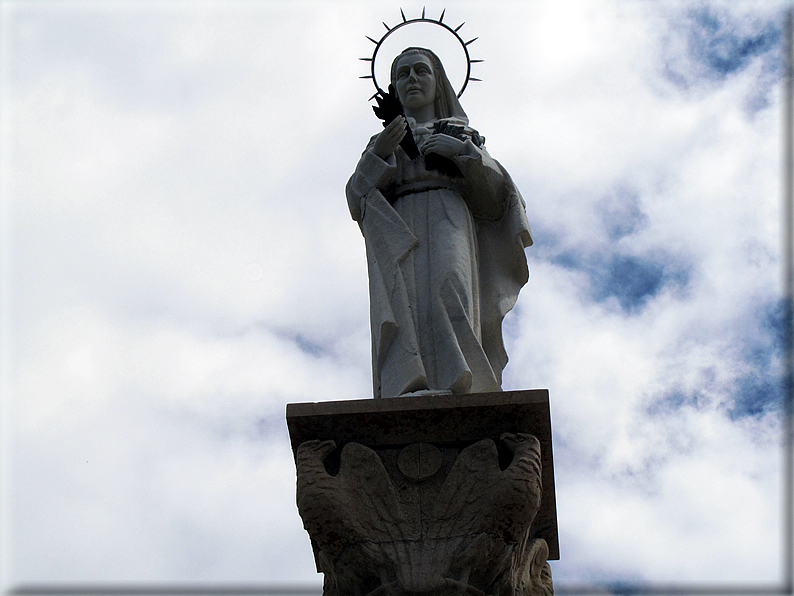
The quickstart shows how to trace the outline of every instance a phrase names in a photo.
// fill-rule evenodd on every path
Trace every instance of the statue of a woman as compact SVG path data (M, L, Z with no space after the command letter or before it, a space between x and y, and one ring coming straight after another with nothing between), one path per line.
M503 317L514 305L520 289L529 280L524 248L533 244L522 198L505 169L486 152L483 138L468 125L468 120L436 54L424 48L407 48L392 63L391 78L406 117L398 116L370 141L345 189L352 217L360 224L365 239L369 274L374 398L423 393L475 393L501 390L502 371L507 361L501 330ZM400 145L408 123L421 155L412 161Z

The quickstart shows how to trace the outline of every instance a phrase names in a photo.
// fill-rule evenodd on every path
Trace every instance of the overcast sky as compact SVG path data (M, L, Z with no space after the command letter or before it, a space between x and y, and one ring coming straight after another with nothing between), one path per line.
M364 61L385 27L400 21L399 4L388 2L0 2L2 239L3 586L56 581L205 581L322 583L294 502L294 468L283 414L286 403L371 397L367 275L363 238L348 212L343 188L370 136L381 128L367 101L373 92ZM782 2L548 1L426 3L428 15L459 25L479 63L461 102L494 157L508 169L525 198L536 245L526 250L532 276L504 325L508 355L504 389L550 389L561 560L551 564L555 582L777 582L781 572L781 86ZM403 2L407 18L420 16L422 3Z

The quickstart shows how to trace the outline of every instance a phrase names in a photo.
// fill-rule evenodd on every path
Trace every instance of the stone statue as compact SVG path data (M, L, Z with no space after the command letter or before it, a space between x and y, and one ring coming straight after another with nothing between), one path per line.
M502 321L529 277L524 248L532 244L524 203L508 172L485 150L484 139L470 125L437 55L425 48L407 48L392 63L391 80L405 113L388 122L382 132L371 139L345 189L351 214L359 224L365 239L369 274L373 380L374 398L427 393L475 393L501 390L502 372L508 360L502 337ZM400 144L408 133L415 139L420 155L412 160Z
M329 474L327 461L338 445L332 440L313 440L302 443L297 450L297 506L315 549L318 570L325 574L323 596L408 596L416 593L431 596L551 596L553 592L546 541L531 537L530 528L542 500L540 445L534 436L522 433L504 433L498 442L509 462L503 470L495 441L484 439L460 450L453 447L438 448L426 443L410 445L403 449L374 450L355 441L345 444L337 461L335 475ZM423 450L429 466L424 468L427 474L414 474L403 460Z

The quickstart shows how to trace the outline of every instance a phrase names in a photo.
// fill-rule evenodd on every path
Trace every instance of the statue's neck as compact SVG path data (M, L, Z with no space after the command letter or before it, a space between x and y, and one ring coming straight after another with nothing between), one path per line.
M418 123L427 123L435 120L435 107L433 103L427 105L420 108L404 108L406 117L411 117Z

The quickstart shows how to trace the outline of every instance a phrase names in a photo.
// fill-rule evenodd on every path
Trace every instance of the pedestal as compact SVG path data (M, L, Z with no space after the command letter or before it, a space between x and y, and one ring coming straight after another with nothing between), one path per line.
M547 389L479 394L408 397L288 404L287 421L296 462L298 508L312 541L317 569L325 574L324 596L376 596L382 593L396 594L524 596L553 593L547 559L559 559L550 418Z

